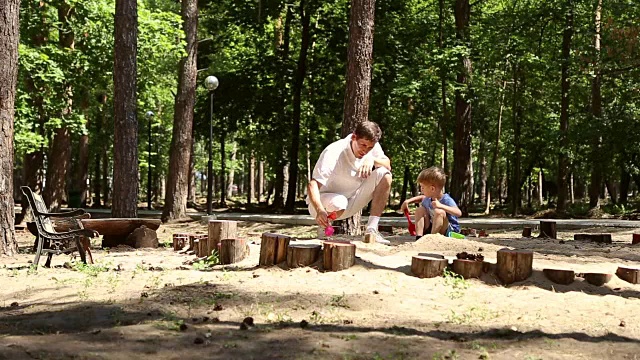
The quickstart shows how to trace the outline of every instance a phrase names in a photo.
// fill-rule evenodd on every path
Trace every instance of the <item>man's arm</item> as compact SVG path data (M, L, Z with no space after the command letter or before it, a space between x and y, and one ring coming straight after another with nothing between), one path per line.
M320 193L319 191L322 186L319 182L313 179L308 183L308 189L309 200L312 205L316 210L317 214L316 218L316 222L320 225L325 227L329 227L328 215L325 209L320 200Z
M379 167L383 167L391 171L391 165L390 160L386 155L382 155L381 157L374 158L374 165L376 168Z

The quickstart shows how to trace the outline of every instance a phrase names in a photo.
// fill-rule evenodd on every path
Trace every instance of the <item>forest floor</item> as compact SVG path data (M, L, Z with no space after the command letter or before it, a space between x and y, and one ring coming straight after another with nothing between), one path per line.
M250 241L250 256L234 266L215 266L211 271L200 271L182 263L194 257L176 253L168 246L173 232L207 232L199 221L160 226L158 234L163 247L151 250L99 249L100 239L93 240L95 265L81 266L64 254L53 258L52 268L30 268L32 235L17 233L22 253L14 258L0 258L0 359L378 359L640 359L640 285L629 284L616 277L600 288L578 279L571 285L551 284L542 274L543 267L569 268L579 272L615 272L618 265L640 266L640 246L631 246L631 229L588 229L580 232L613 232L614 243L605 245L573 240L573 233L559 231L558 240L520 238L520 229L492 231L489 237L459 240L430 235L416 241L402 229L389 238L392 246L357 242L356 265L341 272L320 272L317 266L293 269L257 267L261 232L276 232L290 235L305 243L317 243L315 226L292 226L272 224L239 223L239 233ZM419 280L410 273L411 256L426 252L454 257L459 252L481 253L490 261L495 261L496 251L504 247L534 250L534 273L528 280L507 286L500 285L493 275L486 274L480 279L462 280L451 276ZM247 329L240 325L246 317L252 317L255 324Z

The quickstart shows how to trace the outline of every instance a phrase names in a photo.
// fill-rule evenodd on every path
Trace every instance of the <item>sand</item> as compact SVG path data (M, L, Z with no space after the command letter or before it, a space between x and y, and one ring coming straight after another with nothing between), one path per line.
M572 240L573 233L561 232L558 240L519 238L520 229L490 233L490 237L460 240L430 235L416 241L401 229L388 238L392 246L357 242L356 265L342 272L322 272L320 264L290 270L284 267L257 268L261 232L276 232L293 236L301 243L318 243L315 227L240 223L240 233L250 241L250 256L240 263L199 271L183 263L194 257L178 254L169 247L150 250L93 249L96 265L69 269L61 266L72 258L64 255L54 257L52 269L29 269L33 254L25 253L13 258L0 258L0 306L0 359L177 359L186 357L212 359L535 359L561 359L640 358L640 287L615 277L607 284L598 288L579 279L570 285L553 284L542 275L543 268L564 268L584 272L615 272L617 266L640 266L640 247L631 245L631 230L590 229L579 232L613 232L614 243L607 245ZM420 279L410 274L411 257L423 253L437 253L453 259L458 252L482 253L488 261L495 261L496 251L505 247L534 251L534 274L525 281L503 287L492 274L464 281L449 277ZM169 244L173 232L206 232L206 227L196 222L160 226L160 241ZM26 251L33 240L29 234L18 234L21 247ZM256 325L240 330L244 318L252 317Z

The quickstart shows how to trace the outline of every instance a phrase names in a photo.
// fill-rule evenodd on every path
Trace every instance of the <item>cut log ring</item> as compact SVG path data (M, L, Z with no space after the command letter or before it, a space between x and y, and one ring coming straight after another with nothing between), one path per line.
M259 266L272 266L280 263L286 261L287 257L287 249L292 238L289 236L271 233L263 233L261 243L259 262Z
M587 282L595 286L601 286L607 283L611 280L613 274L601 273L586 273L582 274L582 276Z
M485 261L483 261L482 264L482 269L484 273L494 273L496 268L496 264L491 262Z
M522 231L522 237L525 238L530 238L532 234L532 227L524 227Z
M540 223L540 232L539 237L542 238L546 238L557 239L556 222L554 221L545 221L541 220Z
M574 282L575 278L575 273L573 270L555 269L543 269L543 273L547 279L555 283L564 285L568 285Z
M452 269L454 273L461 275L465 279L474 278L478 278L482 275L483 269L483 261L460 259L453 259Z
M632 284L639 284L640 282L640 268L629 267L625 267L621 266L617 268L616 274L619 278Z
M249 247L245 239L222 239L220 242L219 256L220 262L223 265L236 263L242 261L249 253Z
M178 251L182 250L189 245L189 238L188 234L182 233L174 233L173 236L173 247L174 251Z
M350 242L338 241L323 241L323 267L325 271L340 271L349 268L355 264L355 260L356 246Z
M632 245L640 244L640 233L637 233L632 235Z
M412 256L411 270L412 274L420 278L431 278L443 275L445 269L448 265L448 260L443 257L445 256L433 255L424 256L426 255Z
M612 243L612 239L611 234L605 233L592 233L588 234L574 234L574 240L581 241L591 241L599 243L606 243L610 244Z
M289 244L287 252L287 264L290 268L303 267L308 266L314 263L319 259L320 253L322 246L319 244Z
M505 284L510 284L514 282L526 280L530 276L532 272L533 252L529 251L515 250L505 249L498 250L497 255L497 261L496 265L498 278Z

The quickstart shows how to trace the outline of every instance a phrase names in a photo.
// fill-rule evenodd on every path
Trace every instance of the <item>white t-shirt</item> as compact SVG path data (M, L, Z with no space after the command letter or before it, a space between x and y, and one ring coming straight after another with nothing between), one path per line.
M372 150L361 159L356 158L351 148L352 133L350 135L327 146L321 154L315 166L313 173L312 178L322 185L320 189L320 193L334 193L343 195L348 198L351 198L366 179L358 176L358 170L362 163L366 159L383 157L384 153L379 143L375 144Z

